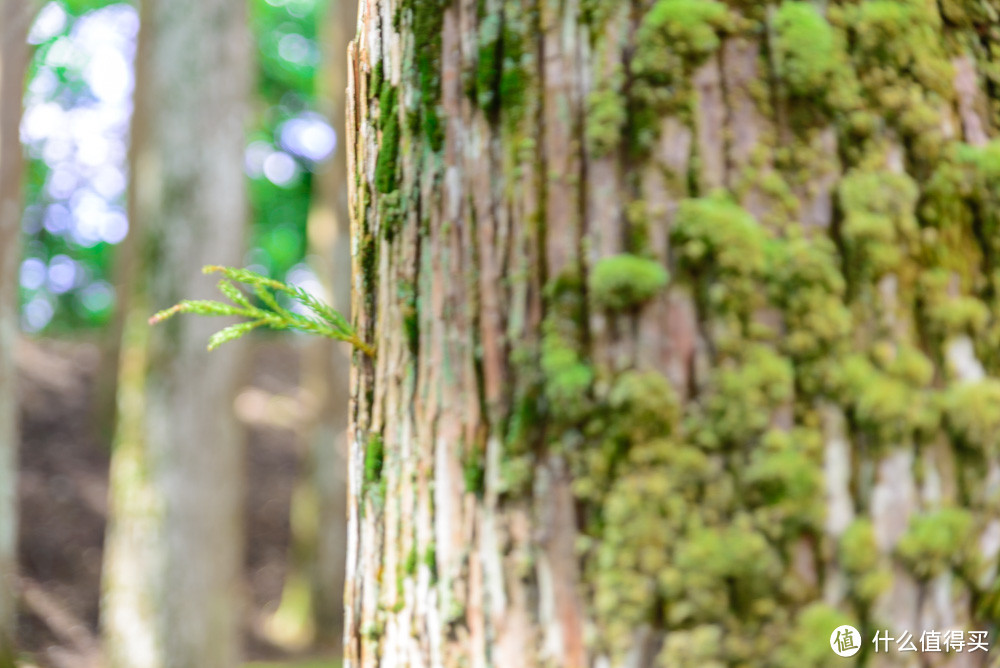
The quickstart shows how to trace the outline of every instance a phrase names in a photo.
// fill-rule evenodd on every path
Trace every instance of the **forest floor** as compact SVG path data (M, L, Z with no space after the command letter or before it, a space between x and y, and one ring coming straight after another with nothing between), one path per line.
M19 549L23 605L18 627L18 645L33 664L43 668L88 668L99 664L98 625L100 573L106 516L110 438L97 435L94 423L100 354L93 344L58 341L23 342L18 351L22 436L19 492L21 520ZM245 654L248 660L284 661L293 658L267 640L259 629L278 605L287 568L290 500L300 464L299 439L293 430L256 421L248 426L247 543L245 563L246 596L250 603L245 625ZM289 343L266 342L255 344L247 389L240 398L259 402L262 397L295 397L297 392L299 363L296 348Z

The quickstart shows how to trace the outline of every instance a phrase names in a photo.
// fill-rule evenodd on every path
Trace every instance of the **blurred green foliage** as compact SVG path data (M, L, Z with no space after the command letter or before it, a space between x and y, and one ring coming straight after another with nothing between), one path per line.
M28 74L25 121L21 128L27 155L25 179L25 249L21 275L22 324L25 331L59 335L101 327L110 321L115 305L113 266L125 229L125 160L131 104L131 65L137 21L133 5L102 0L53 0L43 5L31 34L35 50ZM255 42L256 84L251 102L252 114L248 129L246 169L252 215L246 264L267 276L283 280L303 260L313 171L333 149L334 132L318 114L314 86L321 55L316 37L324 0L251 0L248 19ZM108 76L108 47L117 43L120 77Z
M250 4L250 20L257 47L257 81L252 129L247 143L253 147L268 147L274 150L285 149L295 160L295 175L285 183L274 183L264 172L256 173L251 169L249 195L254 214L251 250L245 263L272 277L284 277L291 268L303 258L305 252L306 226L312 183L311 174L312 164L307 157L294 155L282 141L282 131L289 122L308 114L316 108L315 81L320 58L317 40L317 21L322 9L320 0L253 0Z

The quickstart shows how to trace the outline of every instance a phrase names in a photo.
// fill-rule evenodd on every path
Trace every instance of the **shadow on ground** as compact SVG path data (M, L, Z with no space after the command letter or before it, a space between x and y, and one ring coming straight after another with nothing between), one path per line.
M98 437L92 425L100 357L94 344L55 341L23 342L18 351L22 436L19 493L21 508L20 557L23 602L18 631L18 646L30 662L40 668L83 668L93 665L98 654L98 617L100 574L107 503L109 439ZM258 632L262 621L277 608L286 572L289 537L289 503L299 464L298 439L289 428L256 422L248 427L248 469L246 590L249 607L245 627L245 652L248 659L283 663L253 663L254 667L295 666L302 668L331 668L332 662L284 663L293 657L270 643ZM297 396L298 356L292 343L271 341L255 345L249 376L250 391L258 396Z

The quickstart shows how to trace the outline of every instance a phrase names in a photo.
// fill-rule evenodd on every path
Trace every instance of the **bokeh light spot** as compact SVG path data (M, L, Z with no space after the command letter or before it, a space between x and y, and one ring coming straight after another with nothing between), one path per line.
M51 320L54 314L54 309L48 298L43 295L37 295L30 300L23 308L22 313L22 328L29 333L34 333L39 331L45 327Z
M298 168L293 158L288 154L282 151L274 151L263 160L262 170L265 177L274 184L283 187L290 185L298 174Z
M76 262L72 259L65 255L60 254L55 256L50 260L47 275L47 287L54 294L62 294L67 292L75 286L78 272Z
M65 10L59 2L48 2L39 12L29 32L28 39L29 44L37 45L50 40L65 29L67 21L67 15Z
M336 146L337 136L333 128L318 114L312 112L308 112L284 122L279 130L281 144L284 149L298 156L315 163L320 162L328 157L334 150Z
M22 263L20 269L20 285L27 290L36 290L44 285L47 275L47 268L45 263L41 260L37 258L27 258Z

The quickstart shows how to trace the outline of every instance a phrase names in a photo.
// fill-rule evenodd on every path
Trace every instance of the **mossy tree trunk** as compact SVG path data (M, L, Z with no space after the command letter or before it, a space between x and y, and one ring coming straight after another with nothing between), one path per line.
M830 652L829 634L842 621L872 632L989 631L992 642L1000 614L997 555L1000 544L1000 242L1000 79L998 3L877 0L826 3L653 0L362 0L349 91L355 321L378 355L354 358L346 646L347 666L811 666L828 665L986 665L988 654L874 653L870 642L850 661Z
M13 666L17 608L18 459L19 435L17 426L18 402L14 357L19 328L18 301L21 254L21 226L23 158L19 129L23 106L23 93L29 53L26 39L35 4L26 0L0 0L0 667Z
M218 324L206 318L183 318L152 328L146 320L155 311L187 298L203 299L215 296L214 280L201 274L205 264L241 264L247 213L243 167L244 129L251 68L245 4L223 0L148 0L141 3L140 62L132 153L132 206L137 264L127 298L118 395L118 416L111 468L110 515L103 576L102 622L108 665L112 668L231 668L240 664L242 606L244 437L233 414L233 402L244 369L244 347L232 344L209 356L204 345Z

